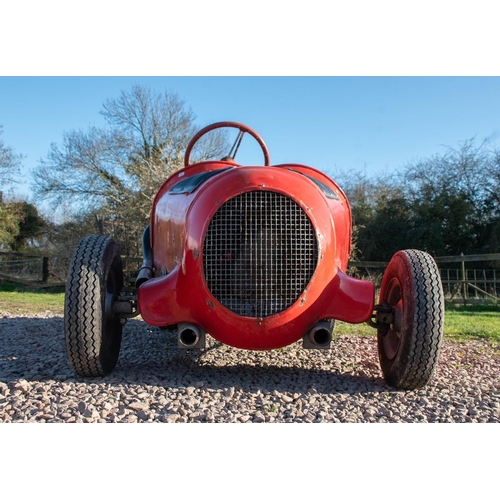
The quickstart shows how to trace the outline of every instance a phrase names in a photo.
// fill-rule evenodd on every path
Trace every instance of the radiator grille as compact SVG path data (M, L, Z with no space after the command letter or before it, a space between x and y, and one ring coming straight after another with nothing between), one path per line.
M220 303L238 315L257 318L270 316L285 310L297 300L311 279L318 261L318 247L314 229L309 217L295 201L288 197L272 191L251 191L237 196L229 200L219 208L210 223L205 238L203 256L205 279L209 290Z

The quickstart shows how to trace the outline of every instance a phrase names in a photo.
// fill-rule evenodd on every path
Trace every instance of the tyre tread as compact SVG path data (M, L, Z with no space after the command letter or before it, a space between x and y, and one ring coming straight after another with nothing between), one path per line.
M437 365L442 341L444 320L444 296L438 268L434 260L428 253L417 250L406 250L397 253L394 258L401 259L401 263L405 270L410 282L408 286L414 286L413 332L403 340L408 353L397 360L390 368L384 367L384 363L381 362L385 377L390 384L404 389L415 389L425 386L432 376Z
M100 356L102 339L103 317L103 303L105 291L103 284L104 273L103 264L106 252L115 243L109 237L100 236L88 236L80 240L74 253L69 269L66 287L64 319L65 317L65 335L68 360L73 370L79 375L85 377L103 376L108 372L103 363Z

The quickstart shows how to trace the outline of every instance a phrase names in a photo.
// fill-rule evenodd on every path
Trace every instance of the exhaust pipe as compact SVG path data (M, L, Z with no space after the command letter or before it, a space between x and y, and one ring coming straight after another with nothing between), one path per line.
M332 338L332 330L331 325L329 321L320 321L307 333L303 336L303 348L308 349L329 349L331 344Z
M136 288L138 288L145 282L154 277L154 273L153 269L154 265L153 260L153 254L150 242L150 225L148 225L145 230L143 234L142 242L143 248L143 263L138 273L135 284Z
M180 323L178 326L178 348L187 349L201 349L205 348L205 331L198 326L190 323Z

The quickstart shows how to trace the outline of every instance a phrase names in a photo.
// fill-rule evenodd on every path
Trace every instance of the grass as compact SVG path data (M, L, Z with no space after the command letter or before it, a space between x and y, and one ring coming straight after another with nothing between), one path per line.
M446 307L445 326L445 337L450 339L463 340L472 338L481 339L486 339L496 343L500 343L500 305L496 304L484 304L464 305L451 304Z
M64 304L64 291L61 287L57 288L31 290L21 285L4 282L0 282L0 311L6 311L11 313L28 314L33 314L42 313L48 310L56 314L63 314Z
M446 339L460 341L484 339L494 343L500 343L500 304L476 304L466 305L446 303L444 335ZM48 310L56 314L63 314L64 302L64 292L63 288L55 289L29 290L21 285L0 282L0 311L7 311L11 313L28 314L42 313ZM373 336L377 331L363 324L359 325L337 322L336 333Z
M450 340L461 341L485 339L493 343L500 343L500 304L471 304L465 305L446 303L445 310L444 338ZM351 334L372 336L376 334L376 330L364 325L353 325L339 321L335 332L342 334Z

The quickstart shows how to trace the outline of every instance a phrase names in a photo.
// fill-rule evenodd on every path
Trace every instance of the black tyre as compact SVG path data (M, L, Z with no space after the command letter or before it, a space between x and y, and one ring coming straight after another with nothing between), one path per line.
M66 287L64 316L66 347L69 362L75 373L83 377L93 377L104 376L113 370L118 360L122 335L122 325L119 318L113 311L113 305L123 286L123 270L122 263L116 243L110 238L102 236L89 236L80 240L74 253L69 269Z
M388 303L393 307L393 321L389 328L381 328L377 330L379 358L383 374L387 382L392 386L407 389L414 389L425 386L432 376L437 363L443 334L444 318L444 296L439 271L435 262L429 254L416 250L398 251L391 260L384 274L380 293L379 304Z

